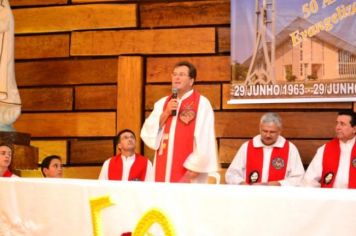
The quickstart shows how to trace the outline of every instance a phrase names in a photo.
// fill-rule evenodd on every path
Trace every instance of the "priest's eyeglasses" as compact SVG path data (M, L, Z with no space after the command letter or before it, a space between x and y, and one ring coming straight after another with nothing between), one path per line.
M189 78L189 75L185 73L181 72L182 73L172 73L171 76L173 77L180 76L178 77L183 77L188 76Z

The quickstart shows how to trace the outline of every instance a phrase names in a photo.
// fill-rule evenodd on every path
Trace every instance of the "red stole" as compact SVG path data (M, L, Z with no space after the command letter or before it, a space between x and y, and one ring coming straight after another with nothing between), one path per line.
M339 139L334 139L326 143L323 155L323 160L322 165L323 169L321 178L320 183L321 183L321 187L326 188L332 188L334 184L335 178L336 177L339 165L341 149L340 151L340 144ZM351 153L350 163L348 188L356 188L356 144L354 144Z
M200 96L199 92L193 91L192 95L182 101L180 107L179 111L177 113L177 120L175 130L173 149L171 175L170 182L181 182L186 170L183 165L188 156L193 152L194 138L194 133L199 102ZM160 182L165 182L165 178L167 165L167 161L168 139L171 127L172 119L171 115L167 120L164 127L163 136L162 141L160 147L156 152L155 181ZM171 99L171 96L166 99L163 109L165 109L169 100Z
M257 183L261 182L262 177L263 161L263 148L261 147L255 148L253 145L253 140L249 140L247 151L246 168L246 181L248 184ZM268 181L276 181L283 180L285 177L286 169L288 161L289 147L289 143L286 139L284 146L282 148L274 147L271 155Z
M7 169L2 176L3 177L11 177L12 175L12 174L9 169Z
M148 160L147 158L141 155L136 153L134 162L130 169L129 176L128 180L130 181L135 180L144 181L146 176L146 172ZM122 180L123 170L123 163L121 158L121 154L119 154L111 158L109 165L108 172L108 176L109 180Z

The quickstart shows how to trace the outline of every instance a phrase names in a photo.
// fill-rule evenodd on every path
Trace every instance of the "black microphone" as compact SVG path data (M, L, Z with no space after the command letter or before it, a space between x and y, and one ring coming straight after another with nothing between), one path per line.
M172 91L172 99L177 99L178 94L176 93L178 93L178 89L177 88L173 88ZM172 110L171 116L172 114L172 116L176 116L177 112L176 110Z

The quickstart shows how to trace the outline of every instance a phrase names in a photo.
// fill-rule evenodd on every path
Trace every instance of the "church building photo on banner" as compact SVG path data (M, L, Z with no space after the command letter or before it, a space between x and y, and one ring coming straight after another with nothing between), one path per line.
M291 1L277 0L231 0L231 60L232 72L230 104L268 103L309 102L329 102L356 101L356 93L356 1L342 0L295 0Z

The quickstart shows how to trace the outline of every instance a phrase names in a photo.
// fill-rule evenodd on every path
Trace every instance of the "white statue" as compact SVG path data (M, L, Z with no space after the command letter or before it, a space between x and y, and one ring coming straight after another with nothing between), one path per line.
M21 113L21 102L15 79L14 62L14 20L8 0L0 0L0 131L13 131L12 124L14 123Z

